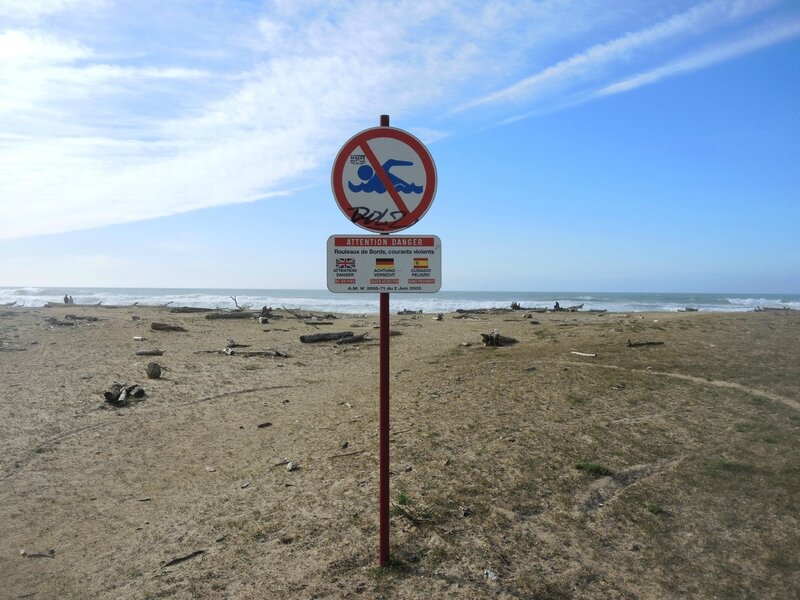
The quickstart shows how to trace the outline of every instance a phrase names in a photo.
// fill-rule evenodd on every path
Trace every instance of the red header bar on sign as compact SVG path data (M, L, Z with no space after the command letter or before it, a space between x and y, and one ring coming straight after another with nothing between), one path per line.
M351 237L336 237L333 244L337 247L432 247L435 243L435 237L395 236L355 236Z

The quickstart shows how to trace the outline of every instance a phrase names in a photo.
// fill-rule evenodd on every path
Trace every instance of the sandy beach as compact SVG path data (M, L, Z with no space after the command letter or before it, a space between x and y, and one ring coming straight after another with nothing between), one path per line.
M67 306L51 308L0 307L0 598L598 598L796 598L800 584L800 394L800 313L792 311L753 313L533 313L510 311L471 315L392 314L391 363L392 441L392 567L377 569L377 443L378 343L377 316L339 315L325 324L306 322L278 309L270 320L210 320L203 314L175 314L167 308ZM111 407L102 396L115 382L141 386L147 394L123 407ZM369 335L361 344L302 343L299 336L340 330ZM484 348L480 334L494 331L517 340L514 345ZM161 379L148 379L144 368L154 360L165 369ZM152 323L176 324L186 331L154 331ZM206 352L230 347L231 340L245 346L231 354ZM162 357L136 356L145 349L164 350Z

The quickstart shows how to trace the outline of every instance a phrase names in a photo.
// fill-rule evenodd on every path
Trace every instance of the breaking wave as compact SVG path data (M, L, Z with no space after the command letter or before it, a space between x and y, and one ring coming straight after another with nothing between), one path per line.
M502 292L443 291L433 294L391 294L391 311L407 310L422 311L426 313L451 312L460 309L505 308L515 302L526 308L552 308L556 301L563 307L582 305L584 310L606 310L610 312L672 312L689 307L700 311L729 312L745 312L760 308L779 308L800 309L800 294L697 294L558 292ZM40 307L49 302L61 303L65 295L71 295L77 304L132 305L131 304L234 308L233 296L240 305L298 308L310 311L355 314L378 313L380 297L376 294L334 294L325 290L192 289L130 288L62 288L20 287L16 288L0 288L0 305L13 303L30 307Z

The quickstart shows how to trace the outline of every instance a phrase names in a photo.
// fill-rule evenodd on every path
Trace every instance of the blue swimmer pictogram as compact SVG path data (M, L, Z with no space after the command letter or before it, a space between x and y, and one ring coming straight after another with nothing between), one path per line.
M364 182L358 184L348 181L348 187L353 192L375 192L381 194L387 192L386 188L378 175L370 165L361 165L357 171L358 177ZM391 168L397 166L413 166L414 162L392 159L388 159L382 166L383 170L391 181L394 188L398 192L419 194L423 192L423 187L415 184L407 182L396 175L390 172Z

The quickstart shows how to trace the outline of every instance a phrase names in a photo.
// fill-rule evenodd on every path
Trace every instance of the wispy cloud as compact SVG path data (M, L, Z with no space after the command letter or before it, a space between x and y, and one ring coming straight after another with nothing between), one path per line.
M379 4L358 0L345 4L276 1L257 8L249 3L234 4L237 10L222 10L216 3L178 2L163 5L175 15L153 14L136 2L5 1L0 11L0 239L57 232L151 218L205 207L258 200L327 181L327 168L340 143L359 128L373 125L379 114L388 113L431 141L453 134L466 119L480 118L483 109L536 108L541 97L563 103L577 89L608 95L693 68L700 68L783 39L779 34L713 54L672 62L687 40L703 40L721 26L745 23L777 3L769 0L711 0L653 23L648 13L665 9L662 0L646 0L622 11L608 11L606 0L548 4L494 0L455 3L444 0ZM574 52L585 38L609 40ZM564 55L563 47L574 50L542 69L544 57ZM625 78L635 67L642 75Z
M629 91L645 85L655 83L663 79L704 68L783 42L800 35L800 20L795 20L788 23L781 23L749 35L744 38L709 48L692 55L631 77L604 87L590 96L598 97L611 95Z
M456 109L460 111L490 104L527 102L540 96L589 80L597 80L606 75L608 67L621 62L631 62L641 54L660 44L689 36L697 36L722 23L738 20L764 10L775 3L764 1L749 1L732 2L724 0L713 0L696 6L656 24L638 31L627 33L608 42L595 45L584 51L572 56L502 89L465 103Z

